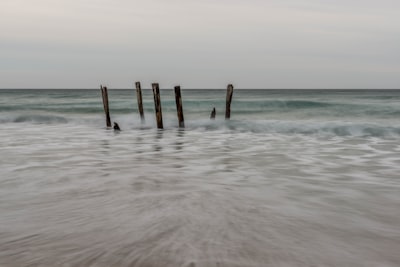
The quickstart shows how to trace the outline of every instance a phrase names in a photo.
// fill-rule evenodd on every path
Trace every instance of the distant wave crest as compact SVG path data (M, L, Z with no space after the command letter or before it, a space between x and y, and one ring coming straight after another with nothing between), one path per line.
M14 118L12 122L19 123L27 122L43 124L52 124L67 123L68 121L67 119L61 116L45 115L22 115L15 118Z
M305 135L334 136L363 137L398 138L400 135L400 126L394 126L366 123L362 123L330 122L302 121L304 122L294 121L235 121L233 120L222 124L209 123L204 121L204 124L194 122L191 127L198 128L202 128L207 131L213 131L224 130L244 133L249 132L259 134L257 133L272 134L281 134L292 135L296 134Z

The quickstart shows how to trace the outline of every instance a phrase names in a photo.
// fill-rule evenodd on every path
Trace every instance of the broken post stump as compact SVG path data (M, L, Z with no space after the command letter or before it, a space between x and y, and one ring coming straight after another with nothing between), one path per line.
M109 129L111 126L111 122L109 110L108 94L107 87L101 85L100 88L101 88L103 103L103 105L106 117L106 124Z
M145 120L144 115L143 105L142 96L141 86L140 82L136 82L135 84L136 88L137 100L138 104L138 108L142 124Z
M184 128L184 119L182 103L181 92L181 90L180 86L175 86L175 97L177 110L177 114L179 123L179 127Z
M230 83L227 87L226 105L225 118L227 120L231 119L230 118L231 104L233 92L233 85L231 84Z
M159 84L157 83L152 83L153 95L154 95L155 111L156 115L157 127L159 129L163 129L162 111L161 104L160 95Z
M216 116L216 111L215 107L214 107L210 115L210 119L214 120Z
M113 130L114 129L116 131L121 131L121 130L117 122L114 122Z

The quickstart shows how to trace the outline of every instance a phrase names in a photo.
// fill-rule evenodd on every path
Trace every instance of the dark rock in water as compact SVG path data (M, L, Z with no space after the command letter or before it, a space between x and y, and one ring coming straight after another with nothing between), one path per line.
M120 127L119 127L118 123L114 122L113 130L114 129L116 131L121 131Z
M216 114L216 110L215 107L214 107L211 113L210 118L211 119L215 119Z

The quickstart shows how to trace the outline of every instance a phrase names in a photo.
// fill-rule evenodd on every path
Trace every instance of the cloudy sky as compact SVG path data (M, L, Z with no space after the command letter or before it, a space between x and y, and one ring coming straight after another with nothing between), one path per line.
M0 0L0 88L97 88L101 83L113 88L131 88L135 81L142 81L143 87L149 88L151 82L159 82L161 87L168 88L178 84L185 88L225 88L227 83L233 83L236 88L400 88L400 0L394 0L73 0Z

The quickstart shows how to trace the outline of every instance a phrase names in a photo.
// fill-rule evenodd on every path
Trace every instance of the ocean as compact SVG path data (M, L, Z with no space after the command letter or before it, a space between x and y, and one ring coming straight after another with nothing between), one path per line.
M400 90L234 90L230 120L224 120L226 90L182 90L185 129L178 128L174 91L161 89L164 130L156 128L152 90L143 90L145 124L141 123L137 108L136 91L109 89L111 120L117 122L123 131L118 132L106 128L100 90L22 90L0 90L0 267L62 266L66 267L85 266L101 267L120 266L206 267L211 266L281 266L400 267ZM216 120L209 120L212 108L216 107Z

